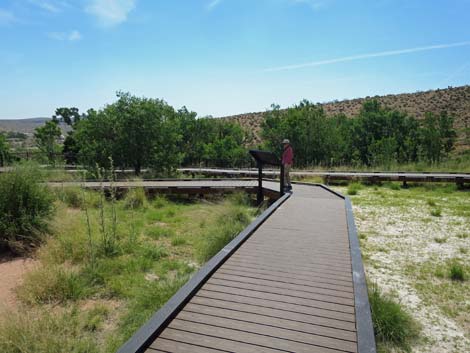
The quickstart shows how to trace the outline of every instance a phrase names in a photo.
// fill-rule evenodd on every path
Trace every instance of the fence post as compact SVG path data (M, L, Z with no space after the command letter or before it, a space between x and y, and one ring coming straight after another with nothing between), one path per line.
M284 165L285 164L281 163L280 170L280 192L281 198L284 194Z
M257 202L259 206L264 200L264 198L262 186L262 168L263 166L261 161L257 161L258 171L258 183L257 198Z

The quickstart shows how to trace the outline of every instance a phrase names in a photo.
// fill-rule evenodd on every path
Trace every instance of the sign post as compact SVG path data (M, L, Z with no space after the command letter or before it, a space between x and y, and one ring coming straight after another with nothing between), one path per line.
M284 194L284 167L281 162L278 158L273 152L256 150L250 150L249 153L254 158L257 163L258 171L258 180L257 203L260 204L263 202L264 198L262 185L263 169L264 165L280 166L280 195L283 196Z

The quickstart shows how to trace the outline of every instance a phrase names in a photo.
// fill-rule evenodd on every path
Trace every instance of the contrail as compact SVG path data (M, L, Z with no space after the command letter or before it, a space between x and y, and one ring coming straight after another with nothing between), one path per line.
M304 68L309 67L313 67L327 65L343 62L353 61L370 58L391 56L395 56L403 54L434 50L439 49L443 49L455 47L468 46L470 45L470 41L466 41L464 42L436 45L397 50L387 51L350 56L343 57L326 60L316 61L306 63L291 65L277 67L267 68L263 70L267 72L280 71L292 70Z

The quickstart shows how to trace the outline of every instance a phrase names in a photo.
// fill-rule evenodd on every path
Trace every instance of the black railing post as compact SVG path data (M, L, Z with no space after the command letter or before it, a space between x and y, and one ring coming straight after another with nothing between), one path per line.
M258 171L258 183L257 198L257 202L259 206L264 200L263 190L262 185L262 177L263 177L262 173L262 169L263 165L261 161L257 161Z
M281 163L280 170L280 192L281 198L284 194L284 182L285 184L284 177L284 168L285 168L283 163Z

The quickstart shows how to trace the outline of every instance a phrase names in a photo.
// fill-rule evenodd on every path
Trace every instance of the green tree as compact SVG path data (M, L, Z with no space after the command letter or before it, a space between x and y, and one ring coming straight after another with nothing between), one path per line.
M59 127L57 120L48 120L43 126L36 128L34 135L37 145L41 152L45 154L49 163L54 165L57 153L61 150L58 141L61 135L61 130Z
M128 93L117 92L118 100L99 111L89 111L86 117L76 124L76 130L74 134L78 148L80 161L93 169L97 163L100 167L109 168L109 161L111 157L115 166L122 168L130 167L134 169L135 174L139 175L143 167L149 167L161 173L168 173L175 169L181 159L181 154L178 150L178 145L181 138L180 129L176 113L172 107L162 100L136 97Z
M9 161L10 157L10 147L8 143L4 134L0 133L0 167L2 167Z

